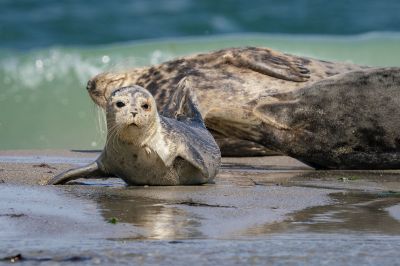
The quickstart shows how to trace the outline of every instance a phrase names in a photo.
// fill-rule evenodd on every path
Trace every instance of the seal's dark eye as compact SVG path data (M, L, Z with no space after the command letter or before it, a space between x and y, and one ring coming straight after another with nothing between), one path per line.
M125 106L125 103L124 103L120 101L118 101L117 103L116 101L116 106L119 108L121 108Z
M148 110L150 107L148 104L144 104L141 106L144 110Z

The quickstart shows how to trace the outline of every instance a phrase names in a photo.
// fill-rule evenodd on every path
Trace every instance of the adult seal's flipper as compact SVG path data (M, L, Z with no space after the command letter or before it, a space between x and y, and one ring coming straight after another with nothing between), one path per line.
M225 62L242 68L248 68L254 71L280 79L297 82L304 82L310 79L310 70L305 66L304 61L297 57L276 52L270 49L262 48L249 47L247 48L239 48L223 50L223 54L222 57Z
M196 123L205 128L204 122L199 109L197 98L190 85L188 78L183 78L178 84L175 90L170 99L167 103L162 112L163 116L175 119L179 121Z
M67 183L67 182L81 178L91 178L98 177L106 175L101 171L97 162L94 162L90 164L85 166L73 169L66 171L54 177L46 183L48 184L46 185L58 185Z
M215 139L221 151L222 156L227 157L251 157L281 155L283 154L267 148L264 146L255 142L234 138L225 137L225 136L215 131L211 131L211 132Z

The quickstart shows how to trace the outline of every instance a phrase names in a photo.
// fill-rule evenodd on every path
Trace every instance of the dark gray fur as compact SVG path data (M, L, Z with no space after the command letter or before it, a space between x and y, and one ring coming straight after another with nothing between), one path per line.
M302 161L316 168L323 169L393 169L400 168L400 68L384 68L352 72L321 81L292 93L279 94L273 95L276 101L269 99L256 107L256 113L265 121L263 143ZM270 126L269 121L273 121L276 125Z

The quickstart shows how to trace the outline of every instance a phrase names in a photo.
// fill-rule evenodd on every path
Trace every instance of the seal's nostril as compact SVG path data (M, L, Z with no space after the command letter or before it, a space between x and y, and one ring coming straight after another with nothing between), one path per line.
M90 79L87 84L87 87L86 87L88 91L91 91L95 89L95 81L94 83L92 79Z
M131 113L134 118L137 114L137 112L131 112Z

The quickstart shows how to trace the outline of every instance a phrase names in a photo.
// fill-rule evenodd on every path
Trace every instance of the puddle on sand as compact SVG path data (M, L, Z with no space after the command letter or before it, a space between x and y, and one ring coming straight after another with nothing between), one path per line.
M136 195L136 191L148 190L144 187L126 187L125 183L119 179L109 179L105 180L84 180L84 182L75 182L73 184L82 186L64 186L66 192L74 197L84 198L87 200L96 202L97 208L105 221L114 224L128 224L134 230L122 238L118 237L109 239L137 240L154 239L186 239L205 238L198 229L201 218L180 208L175 208L177 201L163 200L154 198L146 197L142 195Z
M335 203L330 205L313 207L294 213L285 221L253 228L244 234L250 236L258 236L266 234L320 233L325 234L359 234L400 235L400 220L396 219L397 212L391 214L388 210L400 204L400 194L396 192L365 193L363 192L341 192L329 194Z
M130 198L114 197L110 198L97 199L102 214L107 221L114 218L119 222L131 224L136 227L141 237L135 237L135 239L183 239L204 238L199 229L201 218L189 213L184 210L166 205L157 200L142 198Z
M261 238L271 234L285 235L295 233L340 234L355 234L400 235L400 220L396 218L399 214L400 192L380 192L376 193L358 192L342 192L329 194L333 204L308 208L291 214L285 221L249 228L234 232L230 236L226 235L222 238L246 238L250 237ZM117 194L113 196L102 194L92 198L98 203L101 213L106 221L114 218L120 223L126 223L134 226L140 236L131 239L192 239L207 238L202 225L206 220L213 218L206 215L212 215L203 208L213 208L220 212L228 210L234 213L235 209L228 209L232 206L211 206L198 204L190 202L170 202L142 197L136 197L131 194L122 196Z
M186 265L192 263L194 254L197 262L211 262L221 265L233 265L254 264L256 258L259 263L288 261L292 264L320 265L322 261L341 264L358 265L361 257L367 264L380 265L393 265L393 261L397 260L400 236L400 222L395 215L390 215L389 208L393 213L399 212L400 197L397 192L375 193L359 193L351 192L329 194L333 201L330 205L310 208L293 213L286 221L266 224L256 227L247 225L229 234L213 237L217 234L208 235L203 225L218 213L229 211L235 213L245 208L232 206L225 204L199 204L198 199L179 201L174 196L168 197L149 198L150 189L156 190L152 194L165 193L175 195L182 192L181 187L171 188L127 188L116 182L114 187L102 180L102 186L86 186L42 187L33 186L19 192L23 196L21 204L8 205L4 198L13 203L13 191L22 189L18 186L0 186L3 204L15 208L12 213L9 209L2 212L10 216L0 218L12 221L17 224L38 212L32 210L32 214L24 209L30 206L24 199L31 199L33 195L30 190L38 190L35 201L39 201L41 208L47 211L43 214L44 220L39 223L46 227L54 227L53 231L34 230L31 221L27 220L26 228L30 235L23 231L20 237L10 236L8 241L0 240L0 263L18 260L27 264L54 262L58 263L105 264L109 265L124 264L171 264ZM49 203L63 215L55 221L51 219L56 212L51 209L46 210ZM229 227L225 213L217 221L225 227ZM249 219L240 212L231 219L240 220ZM258 190L266 191L266 186L252 186L252 193ZM256 208L257 217L262 216L266 209ZM135 240L149 240L160 239L169 241L137 241ZM118 224L105 223L113 218ZM70 213L77 215L76 219L69 218ZM9 198L5 192L9 187ZM69 234L69 239L65 239L65 233ZM29 215L20 216L21 212Z

